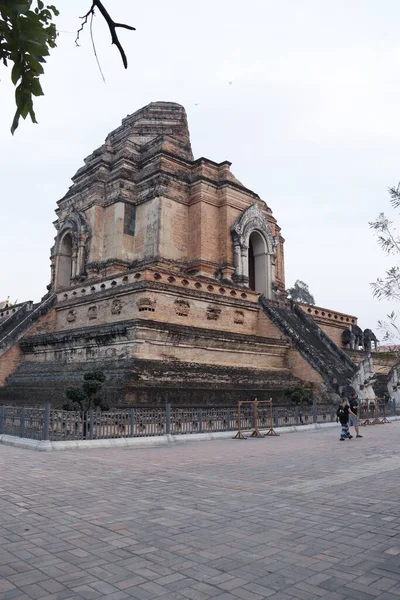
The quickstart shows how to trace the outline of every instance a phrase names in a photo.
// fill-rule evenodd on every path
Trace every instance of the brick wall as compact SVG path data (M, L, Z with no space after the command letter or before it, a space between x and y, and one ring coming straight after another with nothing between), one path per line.
M317 306L311 306L304 304L299 304L300 308L313 319L324 332L341 348L344 348L341 340L342 332L351 325L357 325L357 317L329 309Z
M292 375L304 381L314 383L323 383L323 379L321 375L314 369L311 366L298 351L294 349L290 349L288 352L288 365L291 371Z
M53 308L49 313L44 316L27 332L26 336L29 336L42 333L47 333L52 332L56 330L57 316L55 308Z
M18 342L14 345L0 358L0 386L4 385L8 376L12 374L17 368L21 362L22 358L22 353Z

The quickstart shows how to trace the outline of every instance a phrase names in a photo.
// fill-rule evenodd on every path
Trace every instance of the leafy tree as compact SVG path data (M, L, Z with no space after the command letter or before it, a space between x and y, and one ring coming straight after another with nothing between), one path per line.
M307 405L313 405L312 391L309 386L296 386L284 389L284 395L290 402L296 406Z
M21 116L24 120L29 114L33 123L37 123L33 107L33 97L43 95L42 88L38 77L44 73L43 66L45 58L56 45L57 32L55 25L52 21L53 17L58 15L58 11L53 5L45 6L42 1L38 0L35 8L31 10L32 0L0 0L0 60L7 67L9 62L13 64L11 75L12 82L16 87L15 97L17 109L12 123L11 132L15 132Z
M293 287L287 290L290 297L293 301L311 305L315 305L315 301L313 296L309 290L309 286L304 282L300 280L296 280L296 281Z
M15 96L16 110L11 129L12 134L17 129L21 116L24 120L29 115L33 123L37 123L33 105L33 97L44 95L39 78L44 72L43 66L50 51L56 47L57 29L54 19L60 14L54 3L46 6L42 0L0 0L0 62L6 67L12 64L11 79L16 88ZM90 8L82 20L82 24L77 34L76 42L78 45L79 35L90 18L91 22L97 8L108 25L112 42L119 50L124 67L127 68L127 58L116 31L118 27L132 30L136 28L124 24L114 22L101 0L93 0Z
M368 224L377 237L379 245L387 255L400 255L400 237L396 229L394 222L388 218L384 213L380 213L376 220ZM375 282L371 284L374 296L378 299L384 299L400 301L400 267L396 264L386 270L384 277L378 278ZM379 329L384 333L383 341L395 344L399 342L400 338L400 325L397 321L398 315L393 310L386 319L378 322ZM400 206L400 183L395 187L389 188L390 200L393 209L398 209Z
M94 371L85 373L82 386L78 387L71 387L66 390L67 401L63 407L64 410L77 411L88 411L92 409L98 408L101 410L108 410L109 408L108 404L102 397L101 392L103 384L106 378L102 371Z

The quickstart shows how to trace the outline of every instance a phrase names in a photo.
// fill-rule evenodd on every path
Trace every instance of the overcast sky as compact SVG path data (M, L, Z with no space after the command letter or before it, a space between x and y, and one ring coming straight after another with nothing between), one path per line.
M155 100L183 103L187 111L194 155L232 162L232 173L270 205L285 237L286 279L287 288L298 278L308 283L318 305L358 316L360 326L373 328L392 306L373 300L369 284L393 262L382 254L367 224L382 211L390 211L387 188L400 180L400 3L396 0L207 0L197 3L182 0L135 2L128 0L103 0L115 19L136 26L137 32L120 31L130 67L125 71L100 15L94 20L94 37L106 84L102 79L94 58L88 30L82 35L80 48L74 43L79 17L90 7L90 0L56 0L60 10L58 47L48 62L43 83L45 97L35 101L39 126L23 121L13 138L9 132L14 109L10 73L0 65L0 127L1 193L0 232L1 278L0 297L38 300L45 292L50 277L49 254L53 241L56 201L66 193L70 180L83 161L127 115Z

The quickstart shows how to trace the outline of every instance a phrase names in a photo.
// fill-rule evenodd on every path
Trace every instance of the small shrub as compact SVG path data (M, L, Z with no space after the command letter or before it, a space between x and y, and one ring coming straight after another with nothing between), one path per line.
M307 405L309 406L313 404L312 390L306 386L293 386L284 390L284 395L290 402L296 406Z

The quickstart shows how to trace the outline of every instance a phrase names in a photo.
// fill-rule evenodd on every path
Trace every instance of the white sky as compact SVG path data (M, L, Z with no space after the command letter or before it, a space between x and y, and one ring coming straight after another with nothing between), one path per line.
M298 278L308 282L317 304L358 316L361 327L373 327L393 307L373 299L369 284L393 262L382 254L367 224L382 211L390 212L387 188L400 180L400 3L395 0L206 0L198 3L182 0L135 2L128 0L103 0L113 17L136 27L137 32L119 31L130 63L125 72L116 48L109 45L109 33L99 15L94 22L94 38L106 81L104 85L94 58L88 30L82 35L80 49L73 44L80 17L90 7L90 0L56 0L60 10L58 47L49 60L43 82L45 97L36 101L37 126L23 121L13 138L9 132L14 109L10 72L0 65L0 102L1 210L0 215L1 297L39 300L50 278L49 251L53 242L56 201L66 193L70 180L83 161L127 115L152 101L174 101L183 104L187 110L194 154L218 161L231 160L233 174L270 205L286 239L286 282L288 287Z

